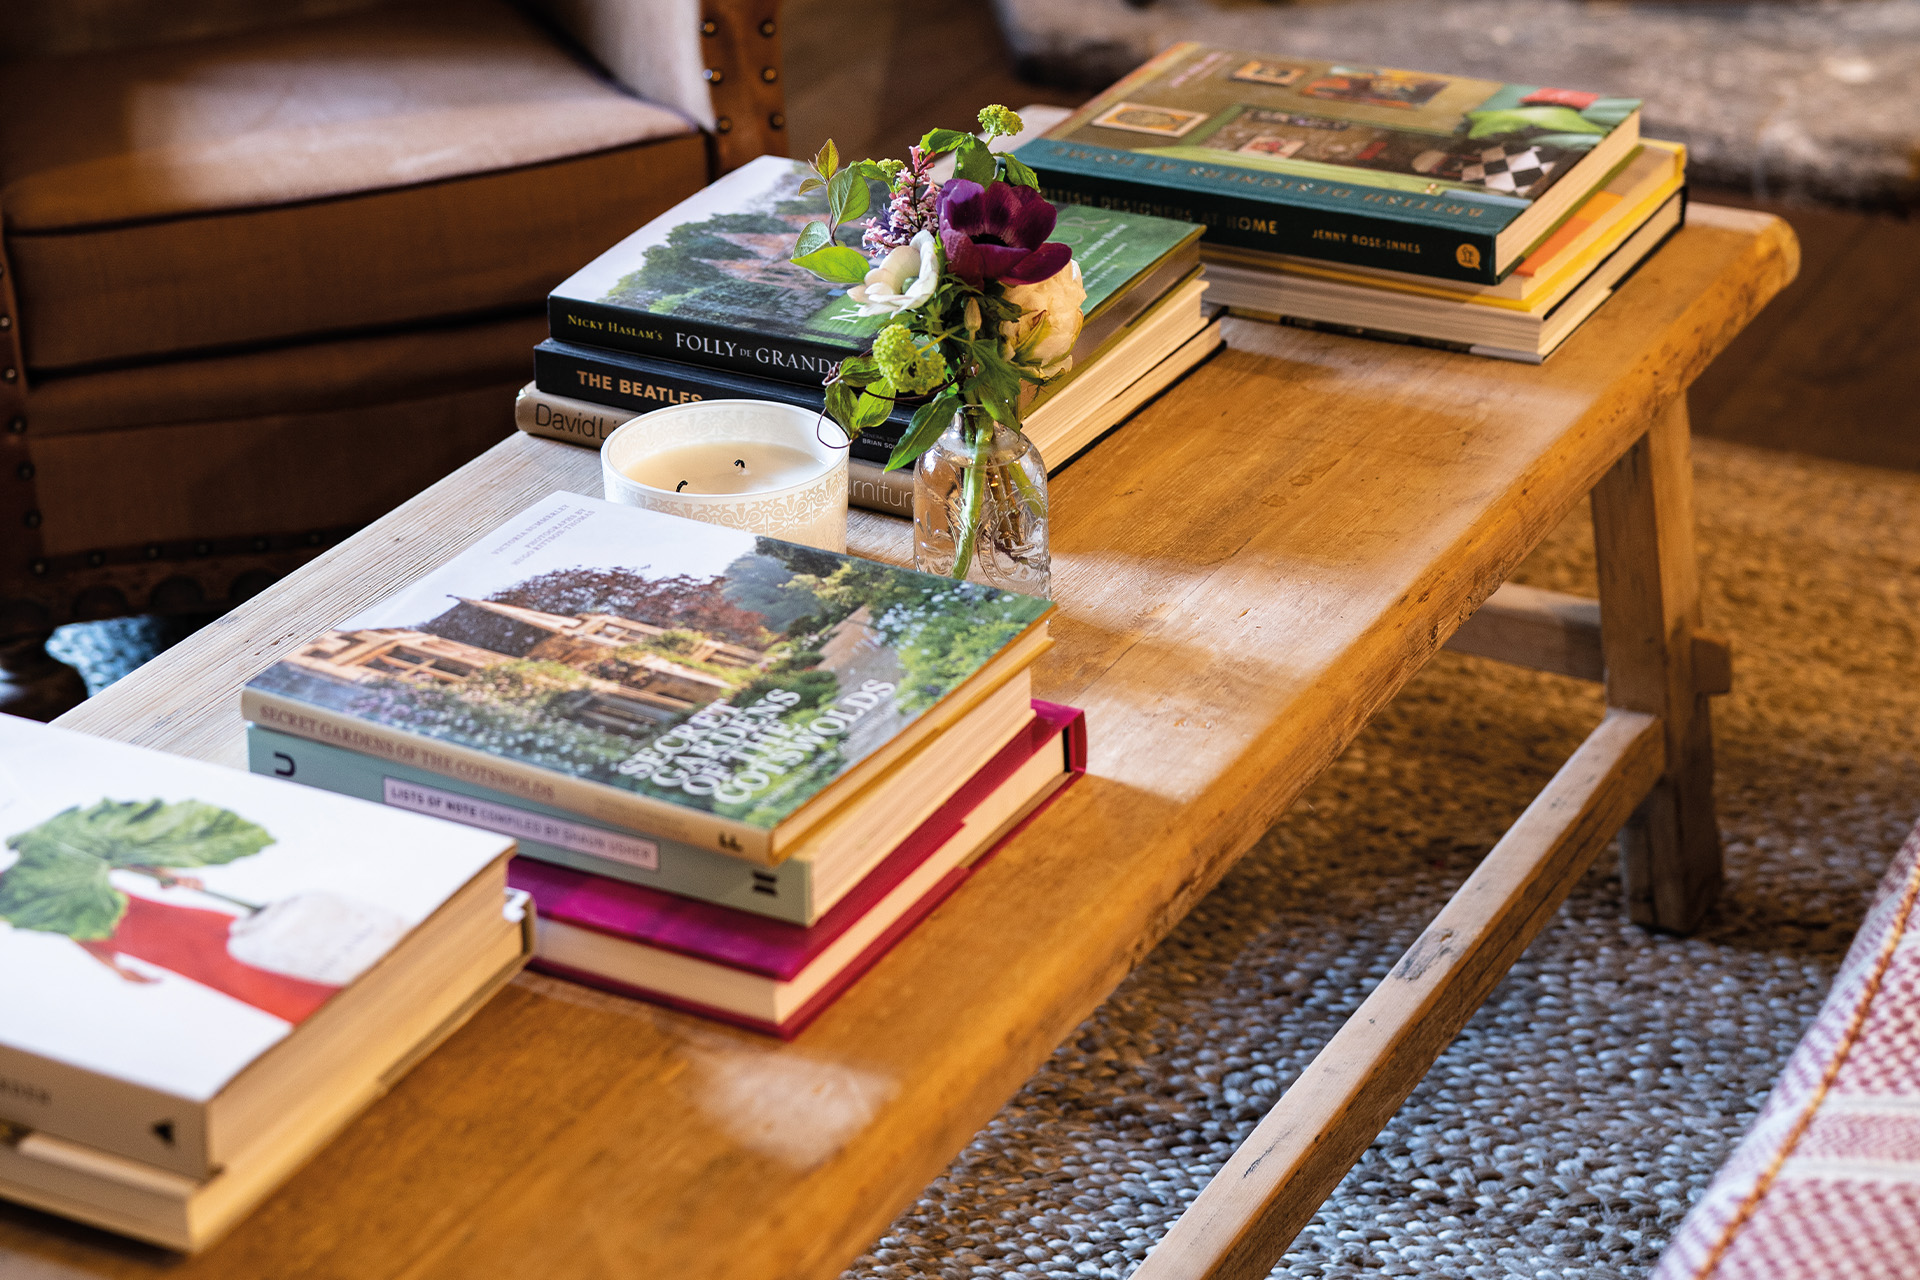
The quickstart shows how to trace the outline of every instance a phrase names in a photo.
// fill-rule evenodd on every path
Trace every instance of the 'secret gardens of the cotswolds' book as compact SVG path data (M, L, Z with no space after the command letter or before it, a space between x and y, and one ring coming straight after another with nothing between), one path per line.
M890 849L1030 720L1028 666L1048 645L1049 602L574 494L557 492L505 522L420 580L297 647L247 685L241 710L252 723L417 767L647 833L767 864L824 846Z
M71 1146L194 1180L210 1179L222 1166L278 1158L281 1149L306 1150L342 1109L365 1104L375 1083L522 953L518 927L502 918L510 839L188 759L0 715L0 1132L0 1192L16 1196L16 1180L43 1188L86 1166ZM27 1177L44 1145L46 1178Z
M549 295L549 332L556 342L634 352L644 356L785 381L817 389L843 358L863 349L888 317L860 317L844 290L787 261L802 226L827 214L824 193L797 194L809 171L801 162L769 156L755 159L656 218L569 277ZM1196 266L1199 227L1165 218L1122 211L1063 208L1051 238L1071 246L1087 292L1082 350L1090 352ZM599 399L593 386L542 382L544 391ZM842 229L842 242L858 247L859 220Z
M1631 154L1639 139L1639 101L1581 91L1182 44L1167 49L1015 154L1037 172L1048 197L1205 223L1207 242L1482 283L1495 283L1592 189Z

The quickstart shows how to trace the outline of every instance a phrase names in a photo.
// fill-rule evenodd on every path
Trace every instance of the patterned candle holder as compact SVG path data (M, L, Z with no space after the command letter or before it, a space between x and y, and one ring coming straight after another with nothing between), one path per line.
M664 408L632 419L609 435L601 450L604 491L606 499L839 552L845 550L849 451L835 442L840 428L813 410L757 400L708 400Z

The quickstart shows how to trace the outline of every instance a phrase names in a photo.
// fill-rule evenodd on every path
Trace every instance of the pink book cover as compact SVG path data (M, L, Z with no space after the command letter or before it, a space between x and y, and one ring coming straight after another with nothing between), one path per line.
M1043 812L1085 770L1087 747L1084 712L1035 699L1028 732L1012 742L812 927L780 922L527 859L510 863L510 884L532 895L540 912L550 918L788 981L941 846L978 802L1062 734L1069 779L970 865L953 869L785 1022L774 1025L537 958L532 966L555 975L790 1039L947 897L969 875Z
M1027 732L1010 742L846 895L810 927L783 922L556 865L516 857L510 867L510 884L529 893L543 917L787 981L832 943L951 837L976 805L1064 731L1070 772L1078 775L1085 767L1084 714L1076 709L1036 700Z

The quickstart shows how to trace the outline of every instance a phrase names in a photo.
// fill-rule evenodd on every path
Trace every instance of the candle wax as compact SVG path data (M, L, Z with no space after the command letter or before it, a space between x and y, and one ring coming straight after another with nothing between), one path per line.
M635 482L666 491L710 495L741 494L781 489L806 482L821 474L830 465L806 450L780 444L738 443L696 443L664 449L637 460L624 469L622 473Z

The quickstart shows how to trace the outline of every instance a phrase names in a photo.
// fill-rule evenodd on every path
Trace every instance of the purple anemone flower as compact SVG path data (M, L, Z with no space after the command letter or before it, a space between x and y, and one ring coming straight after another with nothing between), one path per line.
M938 206L941 243L950 269L974 287L997 280L1010 285L1026 285L1045 280L1064 267L1071 258L1071 249L1063 243L1046 241L1055 226L1056 210L1037 190L997 180L985 187L965 179L950 179L941 189Z

